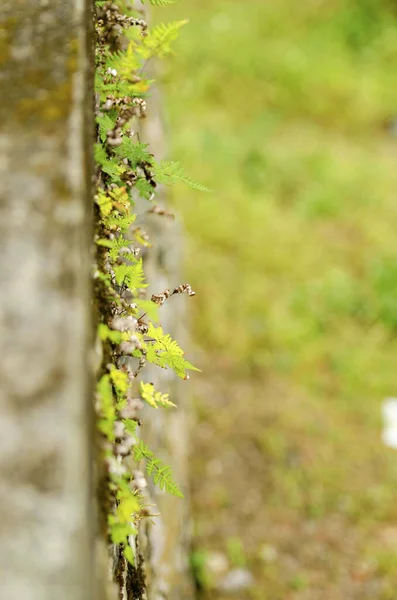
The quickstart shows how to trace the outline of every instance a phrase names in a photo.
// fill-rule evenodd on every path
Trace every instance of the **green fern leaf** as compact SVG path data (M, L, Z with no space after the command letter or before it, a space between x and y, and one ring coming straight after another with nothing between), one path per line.
M126 232L130 226L136 219L136 215L131 213L131 214L127 215L113 214L108 217L104 220L105 226L111 229L116 229L117 231ZM129 241L128 245L131 243ZM128 256L125 257L128 258Z
M151 5L156 6L160 6L160 7L164 6L168 6L176 3L176 1L174 0L150 0Z
M126 81L121 81L117 83L107 83L102 85L99 90L96 86L96 91L100 92L101 101L105 100L107 95L111 94L115 96L115 98L122 98L126 96L134 96L136 93L136 86L133 84Z
M160 406L168 408L171 407L177 407L173 402L169 400L169 394L163 394L160 392L156 392L152 383L148 383L140 382L140 390L142 399L146 401L149 405L156 409Z
M115 125L115 120L114 120L107 114L103 114L105 115L97 116L96 121L99 126L99 130L100 138L103 144L106 141L107 137L107 133L109 130L113 130Z
M147 284L144 283L144 275L142 263L142 259L138 259L135 264L131 265L123 264L114 266L114 272L117 284L120 286L124 283L133 291L147 287Z
M171 185L180 181L184 183L192 189L205 192L211 191L207 187L195 181L185 174L179 162L169 161L162 161L159 163L154 165L154 173L156 181L159 183L167 185Z
M162 489L175 496L183 498L184 497L180 489L173 479L173 476L171 468L156 457L152 451L146 446L142 440L139 440L138 444L135 445L133 449L135 462L139 462L143 459L146 459L146 471L149 477L153 475L154 483Z
M188 378L186 371L191 370L200 371L184 358L184 353L175 340L173 340L169 334L164 334L161 327L155 328L151 322L148 329L148 337L153 338L153 343L148 343L146 358L150 362L164 368L169 367L180 377L184 380Z
M159 321L159 306L152 301L147 299L136 299L135 301L137 308L140 312L140 314L144 313L147 319L157 322Z
M139 68L140 64L137 56L134 50L135 46L134 42L130 42L126 51L116 51L109 57L106 63L106 68L116 69L118 77L122 78L125 82L134 76L134 72Z
M147 60L153 56L157 56L158 58L162 58L172 53L171 43L178 37L180 30L188 21L186 20L182 20L178 21L174 21L167 24L159 24L152 28L144 39L142 44L135 49L143 58Z
M141 163L145 162L145 163L153 164L153 155L147 152L148 144L143 143L139 142L135 142L129 137L125 136L121 145L115 149L115 153L122 158L127 158L132 169L134 169Z
M150 200L153 194L154 190L153 186L143 177L140 177L136 182L134 187L138 192L140 196L141 197L147 200Z
M136 434L137 422L131 419L123 419L123 423L126 431L128 434L132 436Z
M102 171L108 175L113 182L121 183L120 176L125 170L125 169L109 159L107 155L106 150L100 143L94 145L94 158L96 162L100 165Z
M116 238L112 240L108 240L108 244L111 243L109 254L110 259L114 262L116 262L118 258L122 257L126 258L130 262L139 262L134 256L127 252L123 254L123 249L127 249L131 244L131 240L126 239L122 234ZM133 215L134 219L132 220L134 221L137 215ZM131 219L127 218L127 222Z

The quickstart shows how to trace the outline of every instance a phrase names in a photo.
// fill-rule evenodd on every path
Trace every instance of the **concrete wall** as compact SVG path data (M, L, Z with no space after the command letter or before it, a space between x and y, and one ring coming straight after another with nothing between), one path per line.
M94 426L92 414L92 322L91 311L92 177L93 109L92 80L93 71L91 2L84 0L4 0L0 14L0 82L3 93L0 104L0 596L1 600L109 600L117 596L115 588L107 583L110 574L105 542L94 544L97 527L91 482L94 451ZM143 520L137 542L143 560L148 600L191 600L193 593L188 567L189 521L188 517L186 397L189 384L158 368L149 368L144 375L179 405L179 411L149 410L144 414L142 435L150 447L174 469L175 478L186 494L186 501L148 489L161 514L153 523ZM178 222L147 214L148 204L138 205L139 219L152 237L153 247L145 256L147 276L151 283L150 293L181 284L180 263L182 236ZM142 126L141 135L160 159L165 147L159 96L155 93L148 105L148 118ZM163 327L183 345L184 297L176 296L161 309ZM95 586L94 554L100 585ZM136 600L130 589L128 600Z
M144 380L153 382L158 390L169 393L171 400L179 406L177 410L154 410L149 407L144 411L143 418L142 437L152 450L168 464L172 466L175 478L186 496L183 500L161 492L149 483L150 497L156 504L161 516L156 518L153 525L149 520L142 523L140 544L145 556L149 600L190 600L194 597L192 580L188 562L190 539L190 513L188 479L189 381L182 381L171 371L148 365L143 373ZM147 213L147 203L138 203L138 220L149 234L153 245L147 252L144 258L146 276L150 284L149 293L159 293L168 288L172 289L184 282L182 268L183 244L183 231L179 221ZM166 157L167 147L163 121L161 112L162 100L159 90L154 88L148 103L147 117L141 124L141 139L148 142L158 161ZM173 297L160 308L161 326L186 350L186 295L178 295ZM161 206L166 206L167 194L164 188L155 197Z
M89 350L92 336L90 298L91 199L89 187L92 120L90 79L91 55L89 40L91 19L84 0L3 0L0 13L0 269L0 595L2 600L86 600L92 598L90 453L91 409Z

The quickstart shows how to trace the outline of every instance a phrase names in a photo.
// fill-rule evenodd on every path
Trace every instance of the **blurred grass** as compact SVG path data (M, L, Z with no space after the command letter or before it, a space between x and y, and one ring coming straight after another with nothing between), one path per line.
M397 141L390 126L397 111L397 4L379 0L235 1L185 0L157 16L167 19L190 17L191 21L177 45L177 53L164 72L173 154L191 175L214 190L210 195L178 189L172 198L185 222L188 244L186 267L189 282L198 293L192 304L193 339L204 350L198 391L201 428L197 430L193 479L199 545L228 551L228 539L244 539L258 584L249 597L262 599L395 598L397 538L397 455L381 447L379 407L384 397L396 393L397 327ZM323 533L325 558L320 565L306 524L314 521ZM278 561L264 566L257 557L262 543L270 543L278 549ZM252 508L244 513L247 496Z

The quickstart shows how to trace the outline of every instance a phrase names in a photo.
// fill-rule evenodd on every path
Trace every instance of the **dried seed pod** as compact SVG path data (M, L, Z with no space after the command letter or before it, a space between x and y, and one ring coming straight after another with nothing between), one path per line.
M159 207L158 205L154 205L151 209L147 211L149 214L153 214L166 217L172 220L176 219L175 218L175 215L171 212L167 210L164 208Z
M170 294L170 290L166 289L161 293L157 294L153 294L151 297L152 302L153 302L158 305L163 305L165 301L169 298Z

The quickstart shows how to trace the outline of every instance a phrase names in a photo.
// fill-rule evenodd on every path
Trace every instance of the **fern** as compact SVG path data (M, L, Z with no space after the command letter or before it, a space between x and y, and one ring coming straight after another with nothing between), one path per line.
M135 300L135 303L140 312L143 313L152 321L158 322L159 318L159 306L151 300L139 298Z
M135 49L135 44L131 41L125 51L116 51L109 57L106 63L106 68L116 69L118 76L125 81L129 81L133 77L134 73L139 67L139 61ZM116 87L119 87L118 82Z
M155 164L154 169L156 181L166 185L171 185L179 181L184 183L192 189L205 192L211 191L208 188L185 175L182 167L179 162L167 161L162 161L159 163Z
M136 182L135 187L141 197L147 200L150 200L153 194L153 187L144 177L140 177Z
M127 248L131 245L131 241L127 239L122 235L119 235L118 237L112 240L107 241L110 246L109 256L112 261L117 261L119 257L123 254L122 249ZM128 258L129 261L133 260L136 261L135 257L128 253L126 253L125 258ZM129 219L127 217L127 222Z
M133 436L136 434L137 422L131 419L123 419L123 423L126 431L129 435Z
M151 322L148 329L148 337L152 339L152 343L148 344L146 358L150 362L164 368L168 366L173 369L176 374L183 379L188 379L186 370L199 370L190 363L184 358L184 353L175 340L173 340L169 334L164 334L161 327L155 328Z
M110 160L107 154L106 150L102 144L97 143L94 147L94 158L97 163L101 166L101 170L109 176L113 182L121 183L120 176L125 170L125 168Z
M131 355L140 359L136 375L145 365L145 359L163 368L170 367L180 377L187 378L187 369L196 369L184 357L184 353L173 339L150 321L158 321L158 305L152 301L140 299L140 290L146 287L141 261L131 250L132 243L150 247L148 235L141 227L130 228L135 219L132 196L152 200L157 182L168 185L180 180L194 189L206 190L205 187L186 176L178 163L166 162L156 164L147 144L134 140L127 131L130 126L126 119L134 110L126 112L125 107L131 97L144 98L151 83L143 74L146 62L156 55L161 58L172 52L172 43L187 20L158 25L146 32L146 22L138 22L139 28L134 26L136 16L139 20L142 15L123 0L111 10L124 12L134 20L121 20L126 26L119 31L113 30L107 18L96 24L97 34L95 89L98 100L96 120L98 137L94 149L98 177L95 197L96 207L96 243L95 288L99 312L98 339L104 346L101 376L97 387L98 427L107 440L103 447L108 475L107 501L112 507L108 519L108 533L113 544L118 544L127 560L134 565L134 554L129 537L137 534L136 524L148 512L143 510L139 497L131 489L126 458L133 453L136 461L145 459L147 473L160 488L176 496L184 497L173 478L171 468L158 458L137 436L137 423L134 413L130 414L128 401L131 391L131 376L123 370L121 357ZM156 391L151 383L141 383L140 390L142 399L154 408L175 406L167 394ZM115 131L116 123L121 123L121 138L114 145L108 137L108 131ZM173 4L175 0L149 0L153 6L165 6ZM127 285L135 302L130 304L121 292ZM106 0L95 0L96 7L106 7ZM136 444L131 450L131 438ZM117 315L117 324L112 316ZM145 327L149 321L147 334ZM136 318L139 326L135 327Z
M146 471L149 477L153 475L153 482L162 489L175 496L183 498L183 494L173 479L172 470L170 466L165 465L163 461L157 458L151 450L146 446L142 440L139 440L137 444L134 447L134 458L136 462L146 459Z
M148 144L138 142L134 142L131 138L125 136L120 146L115 149L115 154L123 158L127 158L132 169L134 169L141 163L145 162L151 165L153 162L153 155L147 152Z
M130 226L136 219L136 215L132 213L128 215L121 215L116 213L111 215L104 220L105 225L111 230L121 231L123 232L127 230ZM129 241L128 245L131 243ZM127 258L130 256L126 256Z
M140 386L140 390L142 399L146 401L151 407L158 409L159 406L164 407L177 407L174 403L169 400L169 394L163 394L160 392L156 392L153 384L141 382Z
M150 0L151 5L156 6L161 6L159 7L165 6L172 5L176 3L176 1L174 0Z
M110 94L114 95L117 98L122 98L126 96L131 96L140 95L147 89L141 85L137 85L132 83L127 82L115 83L109 82L111 83L103 83L102 86L96 88L96 91L100 93L101 99L102 101L105 100L107 95Z
M99 130L100 138L103 144L106 141L107 137L107 133L109 130L113 130L115 125L115 118L114 120L107 114L103 114L105 115L97 116L96 121L99 126Z
M179 21L174 21L167 24L160 24L153 27L141 45L137 47L137 51L143 58L147 60L155 55L158 58L162 58L172 53L171 43L178 37L180 30L188 21L186 20L181 20Z
M135 263L136 264L130 265L124 264L115 266L114 271L117 284L120 286L124 283L130 290L135 291L147 287L147 284L144 283L144 274L142 264L142 258Z

